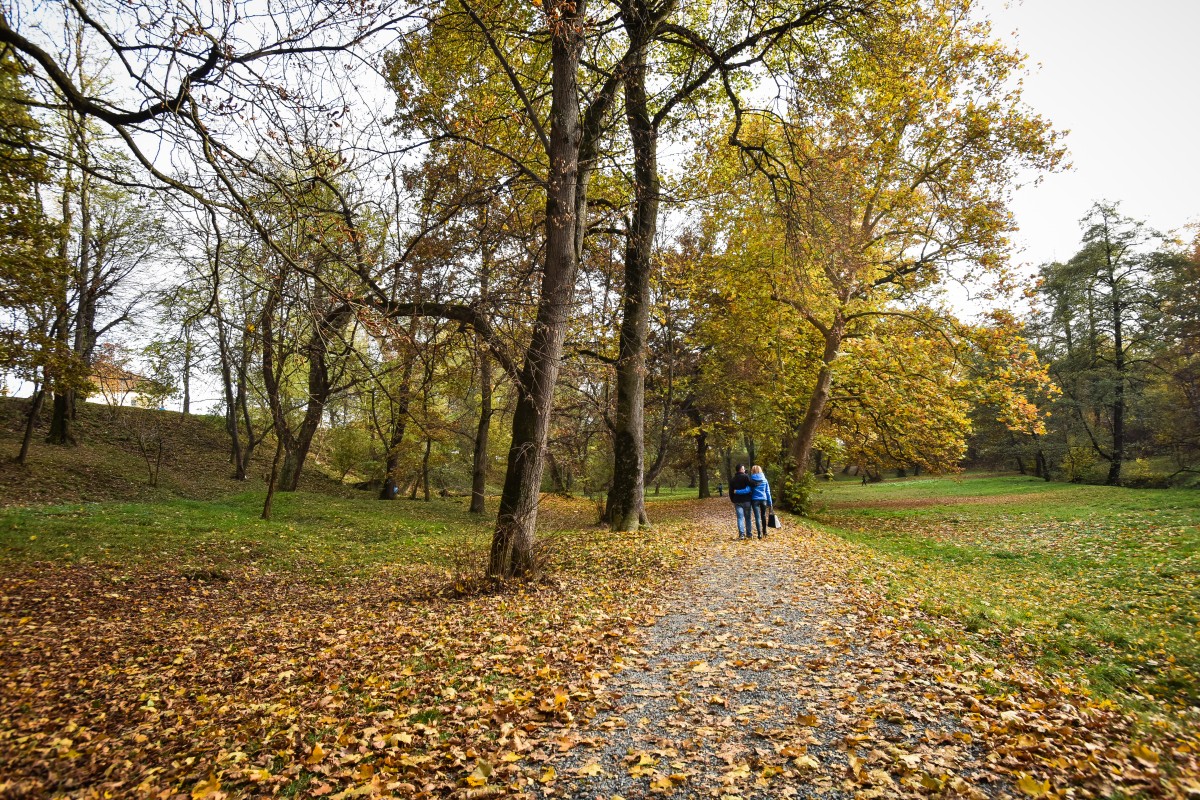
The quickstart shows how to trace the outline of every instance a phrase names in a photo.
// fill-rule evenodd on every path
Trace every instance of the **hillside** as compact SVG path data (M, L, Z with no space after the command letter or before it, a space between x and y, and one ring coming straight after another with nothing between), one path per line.
M146 500L175 498L208 499L243 491L263 489L273 450L265 446L256 452L250 479L245 482L232 481L227 438L220 418L130 407L115 409L103 404L81 403L76 423L77 447L64 447L45 444L49 415L45 409L27 463L23 468L13 460L20 448L28 399L0 397L0 506L71 502L95 502L109 500ZM137 432L154 426L161 430L165 444L158 488L149 487L149 470L137 444ZM303 489L336 493L341 486L325 477L311 459L304 473Z

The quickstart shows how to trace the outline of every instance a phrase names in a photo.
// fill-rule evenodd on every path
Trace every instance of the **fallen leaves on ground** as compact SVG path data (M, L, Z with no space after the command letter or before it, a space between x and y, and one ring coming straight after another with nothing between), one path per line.
M702 796L739 798L808 796L899 797L1188 797L1197 794L1199 743L1185 732L1146 729L1114 705L1020 661L1002 664L990 659L917 608L888 601L864 580L879 563L841 539L796 525L764 542L731 543L727 504L693 503L694 517L646 536L583 534L567 542L571 557L542 582L494 594L447 595L445 574L399 566L370 578L299 582L248 570L217 580L191 580L164 568L131 573L100 567L33 566L1 576L0 796L223 798L283 795L303 797L589 797Z
M454 581L438 570L397 567L370 578L299 581L248 569L210 581L190 580L167 567L129 572L106 566L27 565L0 576L0 777L0 796L219 798L276 794L336 798L390 794L409 797L493 796L555 777L535 743L587 716L614 657L652 616L661 587L673 576L681 539L623 536L589 532L559 543L571 562L550 570L547 580L501 592L454 598L442 590Z

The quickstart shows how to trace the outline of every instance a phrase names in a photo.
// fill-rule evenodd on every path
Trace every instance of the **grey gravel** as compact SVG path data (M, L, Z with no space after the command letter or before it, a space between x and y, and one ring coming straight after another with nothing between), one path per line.
M606 683L597 715L579 733L579 744L547 756L558 777L538 788L543 797L602 799L656 797L824 798L929 796L932 786L920 787L920 777L930 773L948 796L992 796L1003 788L987 770L956 712L964 709L953 687L923 675L922 655L899 645L900 638L874 635L879 626L865 624L865 617L879 615L854 605L805 527L795 526L762 540L734 541L731 521L716 513L706 524L712 536L692 573L668 600L668 612L646 630L640 647L627 653L625 666ZM954 776L965 779L971 789L952 793L945 783ZM594 763L603 771L595 777L578 774ZM672 789L652 789L652 781L666 778Z

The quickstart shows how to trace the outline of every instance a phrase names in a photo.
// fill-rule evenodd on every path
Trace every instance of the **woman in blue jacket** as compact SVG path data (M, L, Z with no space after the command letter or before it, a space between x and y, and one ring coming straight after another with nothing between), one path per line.
M751 470L750 480L752 491L751 499L752 505L752 511L758 538L765 538L767 534L767 509L770 508L773 514L773 502L769 483L760 465L754 465Z

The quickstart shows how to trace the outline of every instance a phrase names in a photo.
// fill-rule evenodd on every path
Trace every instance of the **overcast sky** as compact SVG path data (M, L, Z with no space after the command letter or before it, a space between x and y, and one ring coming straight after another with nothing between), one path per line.
M1039 112L1070 133L1066 140L1073 168L1019 191L1013 204L1019 226L1015 262L1035 264L1071 256L1079 246L1079 220L1094 200L1120 200L1123 214L1141 219L1161 230L1172 230L1200 218L1200 64L1197 54L1197 38L1200 34L1200 0L1023 0L980 0L982 8L993 21L995 34L1003 39L1015 36L1018 47L1028 55L1031 73L1026 80L1026 100Z

